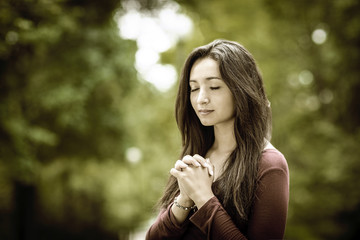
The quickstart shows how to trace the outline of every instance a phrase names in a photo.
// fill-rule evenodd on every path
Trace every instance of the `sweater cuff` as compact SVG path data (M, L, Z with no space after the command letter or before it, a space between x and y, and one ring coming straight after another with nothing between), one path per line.
M205 234L208 234L210 231L210 227L214 217L218 209L221 205L219 201L216 196L215 196L210 199L197 211L191 216L189 220L199 229Z

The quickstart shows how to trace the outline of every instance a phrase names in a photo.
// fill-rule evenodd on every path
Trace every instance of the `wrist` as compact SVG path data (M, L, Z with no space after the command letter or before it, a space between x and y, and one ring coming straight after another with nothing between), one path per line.
M196 206L193 202L193 205L189 206L191 205L186 206L182 205L178 202L178 198L176 196L174 200L174 205L179 208L185 211L187 211L192 210L196 208Z
M175 198L177 199L177 203L181 205L186 207L190 207L194 205L194 201L190 199L190 198L180 194Z
M199 196L195 201L195 203L198 209L200 208L213 197L216 196L212 193L210 193L208 194Z
M171 210L178 224L182 224L185 221L189 214L191 209L193 209L192 206L194 206L194 202L189 198L185 197L180 194L181 195L177 196L174 200L174 203L171 208Z

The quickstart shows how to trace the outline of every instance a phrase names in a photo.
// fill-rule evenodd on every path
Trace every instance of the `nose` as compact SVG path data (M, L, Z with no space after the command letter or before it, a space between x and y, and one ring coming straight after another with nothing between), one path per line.
M201 105L208 104L210 101L208 94L206 91L207 90L201 89L200 88L199 94L197 99L197 103Z

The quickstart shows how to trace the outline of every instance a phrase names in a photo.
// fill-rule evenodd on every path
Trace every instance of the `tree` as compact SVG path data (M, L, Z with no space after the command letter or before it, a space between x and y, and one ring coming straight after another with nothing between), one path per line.
M113 18L119 2L114 0L100 1L62 1L49 2L35 1L2 1L0 9L1 40L0 45L0 93L0 159L2 175L1 180L5 186L3 194L6 204L0 205L2 219L13 227L1 225L0 238L30 239L48 234L58 224L58 232L69 232L87 228L84 232L85 237L108 231L101 221L105 214L103 208L104 194L101 190L101 182L89 189L75 189L71 186L74 170L89 166L95 162L105 162L110 158L124 164L124 156L125 143L131 138L128 129L122 123L125 114L123 110L123 99L130 94L136 83L136 73L133 66L136 47L134 43L120 39L117 34L118 30ZM51 213L44 211L42 207L54 203L60 208ZM43 175L45 170L50 170L55 163L54 176ZM41 185L49 179L53 180L54 185L48 184L52 190ZM111 238L117 237L116 231L110 234ZM86 222L83 218L93 214ZM59 197L55 203L52 195ZM83 205L77 207L76 202Z

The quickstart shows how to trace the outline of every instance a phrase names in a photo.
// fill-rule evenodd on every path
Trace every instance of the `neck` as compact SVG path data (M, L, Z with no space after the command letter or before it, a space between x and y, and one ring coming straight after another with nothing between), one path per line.
M219 127L218 125L214 126L214 132L215 138L214 143L212 147L213 151L215 151L223 153L230 153L235 149L236 145L236 141L234 133L234 121L229 122L231 123L220 125Z

